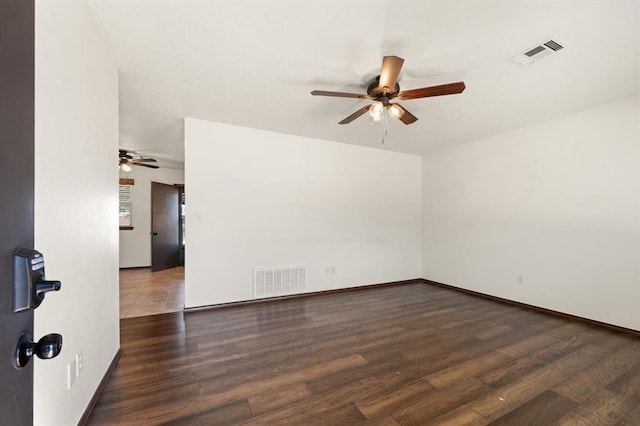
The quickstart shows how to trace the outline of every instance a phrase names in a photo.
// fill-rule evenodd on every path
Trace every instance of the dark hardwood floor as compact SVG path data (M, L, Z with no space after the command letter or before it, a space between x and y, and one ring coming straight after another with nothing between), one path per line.
M197 312L167 314L121 320L122 357L93 412L89 424L149 425L154 424L195 425L241 424L292 425L414 425L436 424L461 425L640 425L640 337L489 300L429 284L415 283Z

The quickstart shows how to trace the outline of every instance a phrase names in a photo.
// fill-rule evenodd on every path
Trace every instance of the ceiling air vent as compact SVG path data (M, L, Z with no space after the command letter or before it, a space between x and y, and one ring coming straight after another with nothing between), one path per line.
M564 44L555 39L549 39L511 58L510 61L523 67L526 67L542 58L560 50L564 48Z

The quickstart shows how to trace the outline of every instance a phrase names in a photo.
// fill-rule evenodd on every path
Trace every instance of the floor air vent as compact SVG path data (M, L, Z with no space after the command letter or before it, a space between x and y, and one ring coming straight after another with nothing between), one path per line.
M296 265L294 266L271 267L265 268L254 268L253 272L254 292L254 298L259 298L286 295L299 293L305 290L306 286L306 266Z
M510 61L523 67L526 67L542 58L547 56L564 48L564 44L555 39L549 39L511 58Z

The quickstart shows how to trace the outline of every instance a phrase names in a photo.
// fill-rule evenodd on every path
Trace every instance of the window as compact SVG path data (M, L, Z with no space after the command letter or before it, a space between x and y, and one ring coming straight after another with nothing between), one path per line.
M132 221L132 205L131 188L134 183L133 179L120 178L119 187L119 230L133 230Z

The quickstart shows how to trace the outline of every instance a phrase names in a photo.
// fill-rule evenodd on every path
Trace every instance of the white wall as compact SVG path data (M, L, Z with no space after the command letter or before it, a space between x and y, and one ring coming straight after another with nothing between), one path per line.
M253 299L252 267L305 264L308 269L307 291L317 291L421 277L421 191L420 186L421 160L418 156L190 119L185 119L186 185L187 190L186 303L187 307ZM326 275L326 266L336 266L336 275Z
M640 331L640 144L640 95L461 146L423 158L423 276L427 279L621 326ZM518 276L523 276L524 285L518 285Z
M133 170L128 173L120 172L120 177L134 178L135 182L132 188L132 218L133 230L120 231L120 246L119 264L121 268L136 267L146 267L151 265L151 182L155 182L169 184L184 183L184 170L164 168L155 169L133 166Z
M115 62L98 32L85 0L70 0L62 1L38 0L36 4L35 81L36 128L35 149L35 245L45 256L47 278L62 280L62 291L47 295L44 302L35 312L35 338L53 332L62 333L64 341L60 357L46 361L35 359L34 424L69 425L77 423L119 347L117 195L118 101L118 72ZM66 389L66 366L79 351L83 351L84 369L71 391Z

